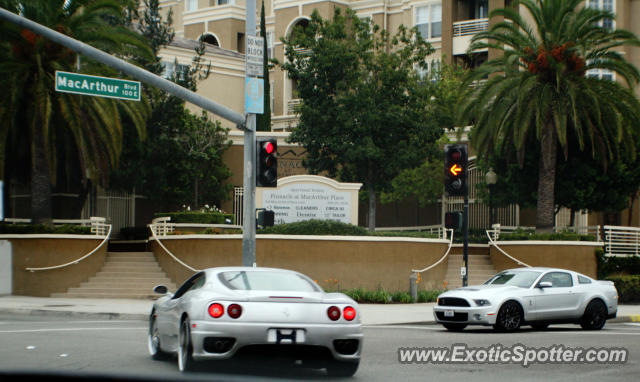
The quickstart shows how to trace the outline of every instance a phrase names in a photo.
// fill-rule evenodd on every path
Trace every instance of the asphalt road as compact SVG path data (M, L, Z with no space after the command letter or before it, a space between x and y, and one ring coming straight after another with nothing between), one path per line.
M558 325L545 331L536 331L526 328L514 334L496 333L487 328L470 329L460 333L451 333L436 325L396 326L370 326L364 328L365 340L362 361L353 381L452 381L467 380L492 382L507 378L528 381L552 380L571 381L634 381L640 373L640 324L633 323L606 324L604 331L586 332L573 325ZM148 355L146 345L146 321L122 321L86 320L10 315L0 315L0 372L24 371L54 373L66 373L148 378L170 380L182 379L175 360L153 362ZM519 343L529 348L548 348L554 345L561 345L566 348L623 348L629 350L627 361L622 364L535 364L525 367L518 364L458 364L434 363L400 364L398 348L449 348L454 344L465 344L471 348L498 346L504 349ZM189 375L190 379L215 380L330 380L322 370L312 370L274 365L258 368L252 365L238 363L224 366L217 363L204 363L199 372Z

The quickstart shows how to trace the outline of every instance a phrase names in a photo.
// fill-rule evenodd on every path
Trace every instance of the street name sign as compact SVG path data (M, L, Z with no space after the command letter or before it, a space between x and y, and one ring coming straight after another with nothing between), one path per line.
M263 77L264 47L264 38L260 37L252 36L247 36L246 51L246 66L247 76L254 77Z
M141 87L141 83L137 81L133 81L82 74L59 71L55 71L55 91L62 92L102 97L140 101Z

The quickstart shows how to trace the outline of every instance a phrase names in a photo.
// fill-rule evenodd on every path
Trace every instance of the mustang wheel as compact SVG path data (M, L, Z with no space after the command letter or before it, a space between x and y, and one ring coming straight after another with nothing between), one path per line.
M180 329L179 337L178 366L180 371L184 372L192 370L194 365L194 361L192 355L193 348L192 346L190 334L190 323L188 318L185 318L182 323Z
M148 337L148 349L152 359L157 360L167 359L168 354L162 351L160 345L160 338L155 315L153 313L150 318Z
M340 377L348 377L353 376L356 372L359 365L359 361L354 362L346 361L342 361L332 360L327 366L327 373L329 376Z
M467 325L468 324L454 323L443 323L443 326L450 331L462 331Z
M603 302L599 300L594 300L589 303L581 320L580 324L583 329L590 330L598 330L602 329L605 324L607 317L607 309Z
M499 311L494 328L499 330L506 331L514 331L518 330L522 323L523 319L522 309L517 302L513 301L508 301L503 304Z

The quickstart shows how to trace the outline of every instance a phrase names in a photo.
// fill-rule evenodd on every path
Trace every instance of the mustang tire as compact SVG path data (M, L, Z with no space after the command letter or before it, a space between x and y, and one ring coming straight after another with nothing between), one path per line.
M588 305L582 318L580 322L581 327L586 330L599 330L603 328L606 322L608 312L606 307L602 301L598 300L592 300Z
M349 377L353 376L356 372L359 366L359 360L355 362L346 361L342 361L332 360L326 367L328 375L334 377Z
M443 325L447 330L452 331L462 331L467 325L468 324L454 323L443 323Z
M513 301L506 301L501 307L498 313L494 327L496 329L501 331L510 332L515 331L519 329L523 321L523 315L522 310L520 306L517 302Z
M178 367L181 372L185 372L193 370L194 365L195 361L193 359L192 355L193 349L191 341L190 332L190 322L188 318L185 318L181 324L180 328L179 337L178 365Z
M154 312L150 318L149 326L148 341L148 349L152 359L157 360L163 360L168 358L168 354L162 351L160 345L160 339L156 320Z

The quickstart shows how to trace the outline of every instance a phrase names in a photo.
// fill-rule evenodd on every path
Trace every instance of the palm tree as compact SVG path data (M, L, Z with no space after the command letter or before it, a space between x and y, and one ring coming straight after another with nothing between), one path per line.
M504 21L496 23L487 31L474 36L469 51L480 49L497 49L502 55L498 58L489 60L472 72L467 83L469 87L461 108L462 123L474 124L470 138L480 157L489 157L493 153L516 149L520 163L524 162L527 138L534 134L541 148L537 196L537 219L536 226L539 231L551 231L554 224L554 189L558 148L562 149L566 159L568 152L568 137L575 137L581 150L590 150L594 157L602 158L604 164L624 152L635 154L634 144L640 124L640 104L631 89L640 79L640 74L634 66L625 60L620 48L626 45L639 46L640 42L631 32L603 27L616 16L609 12L582 6L583 0L515 0L512 7L492 11L490 17L504 17ZM601 79L588 75L597 69L616 73L618 81ZM531 26L518 10L518 6L530 14Z
M0 28L3 38L0 44L0 155L0 178L4 177L6 142L27 141L31 154L26 158L30 163L32 223L49 223L52 217L51 186L56 176L56 148L64 146L60 142L70 136L76 147L78 161L84 176L102 183L106 178L108 169L116 164L121 147L123 119L135 126L143 137L146 107L141 103L115 101L111 99L59 93L55 91L55 71L78 71L91 74L118 75L115 71L91 60L83 59L81 65L75 52L45 39L31 31L3 21ZM102 50L128 57L148 54L149 48L141 37L124 26L124 11L132 4L130 0L56 0L38 1L0 0L1 7Z

